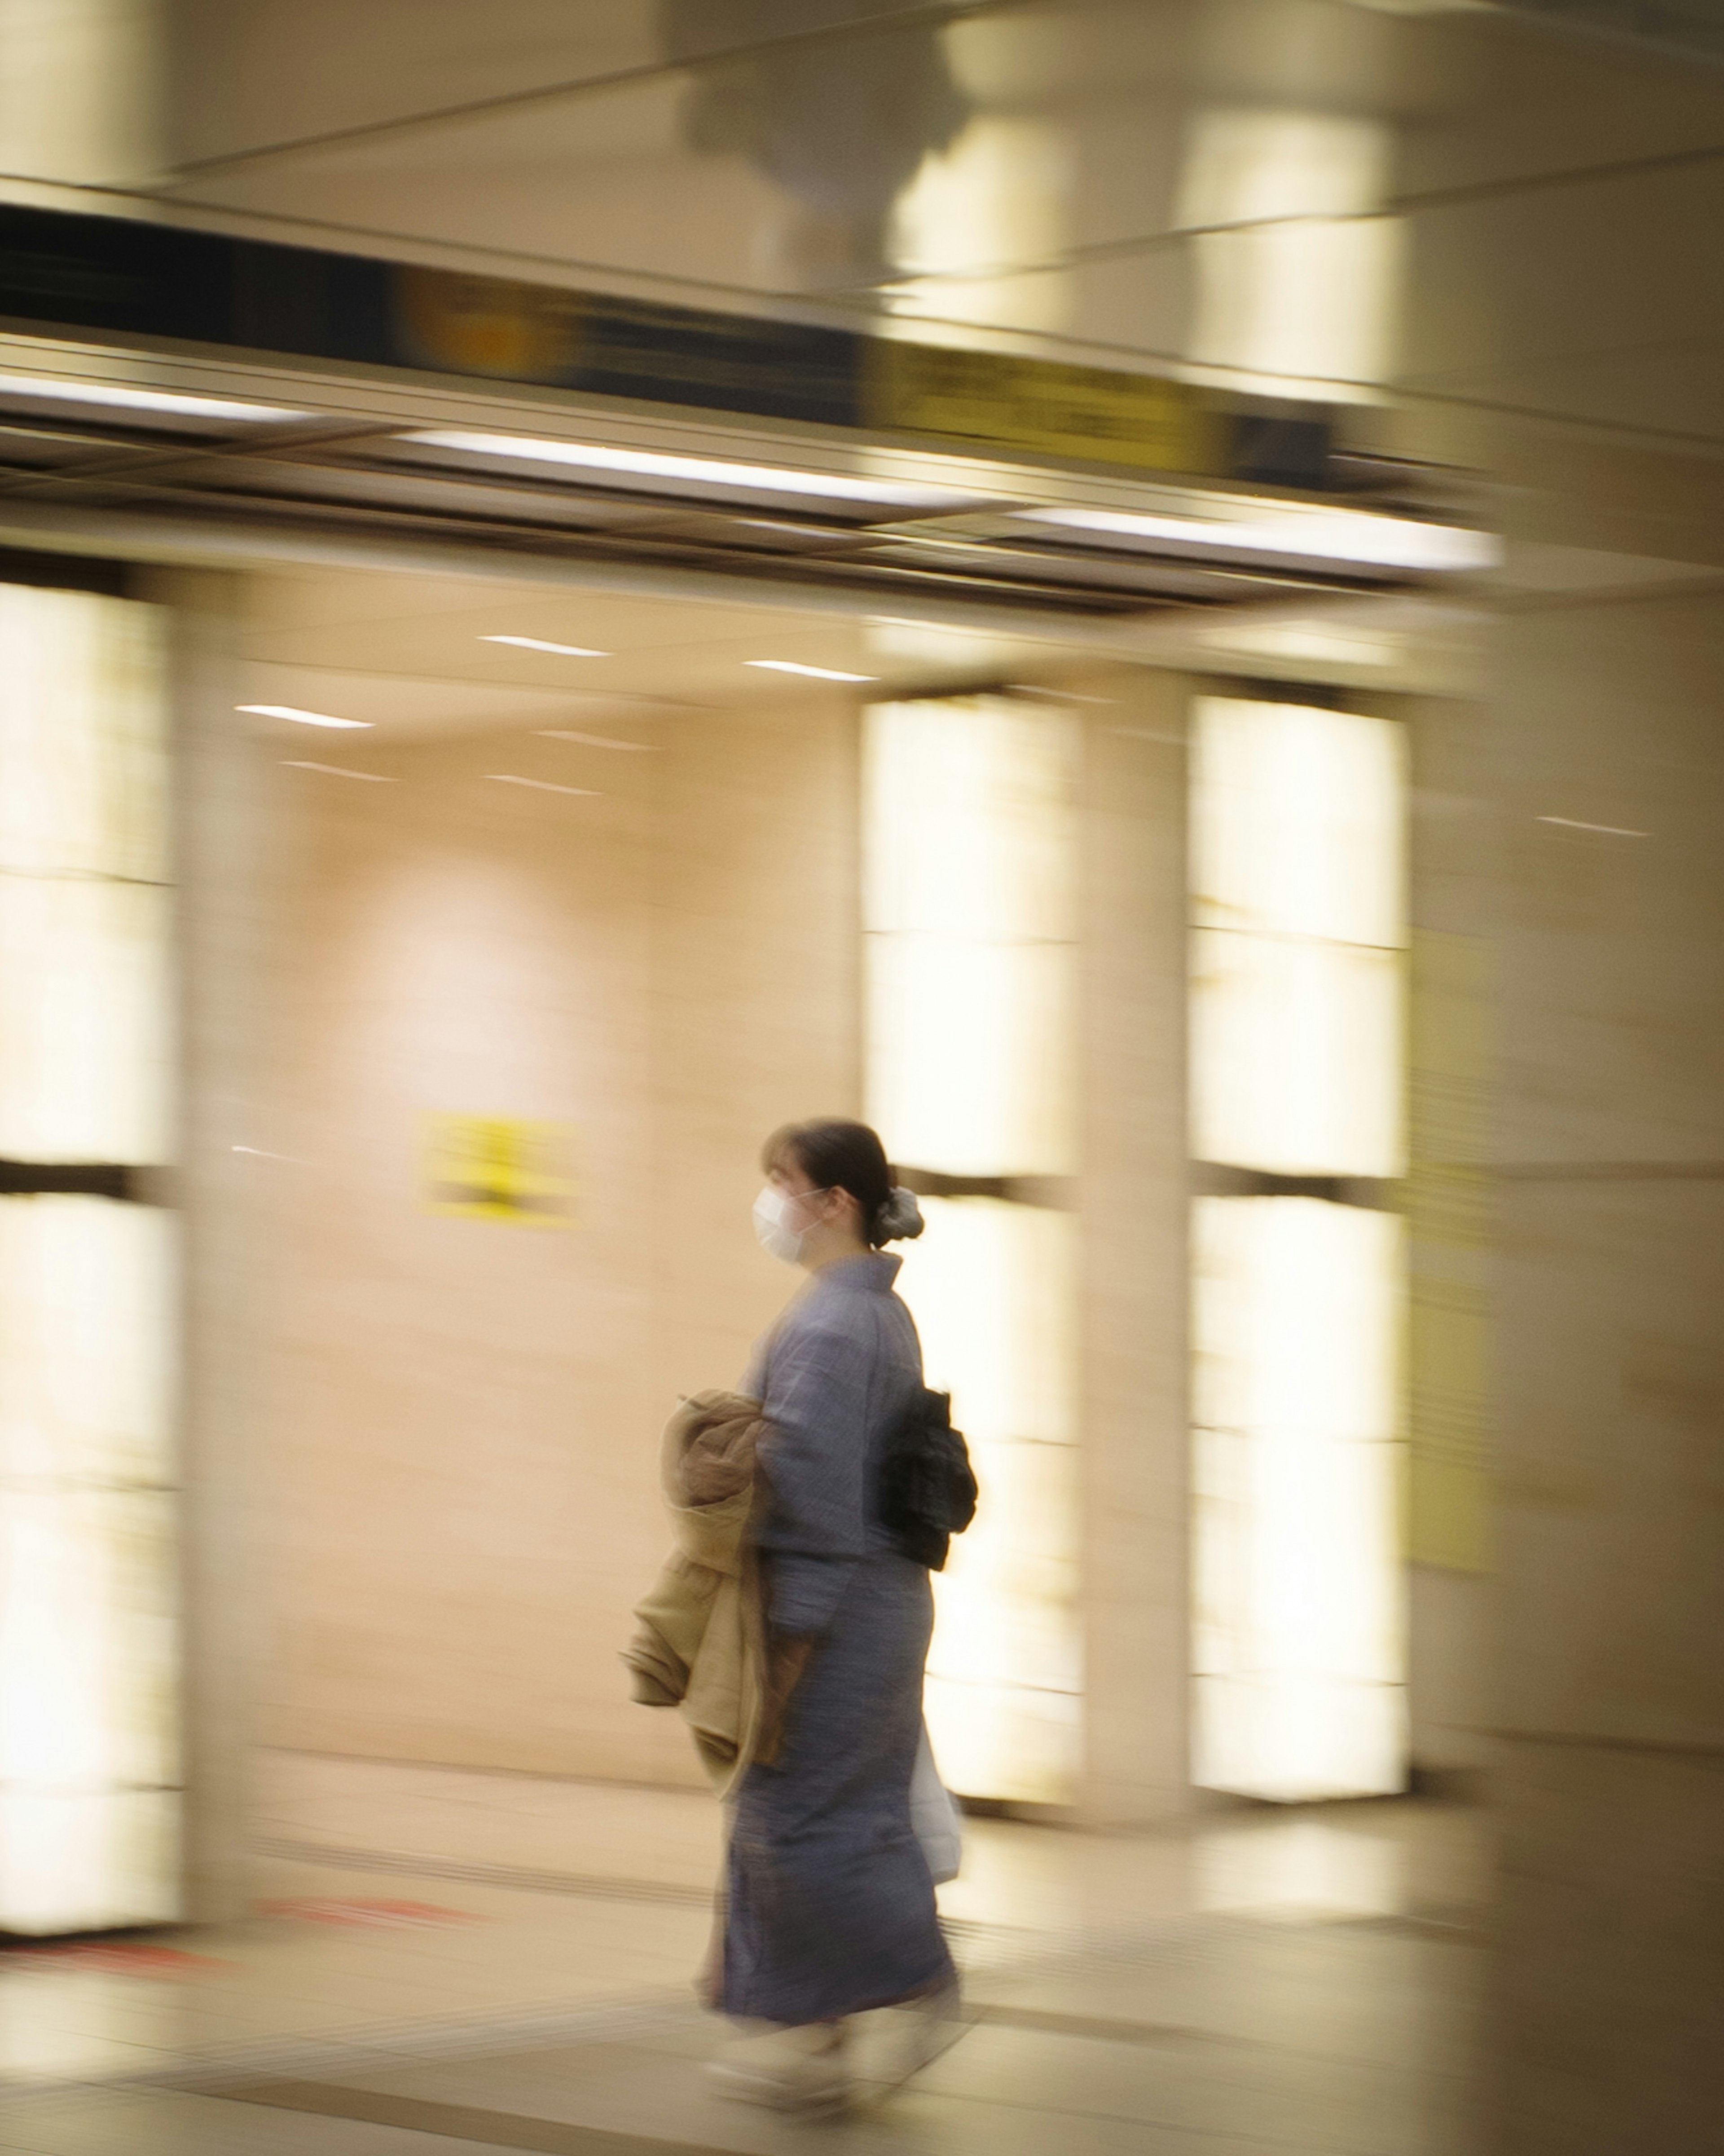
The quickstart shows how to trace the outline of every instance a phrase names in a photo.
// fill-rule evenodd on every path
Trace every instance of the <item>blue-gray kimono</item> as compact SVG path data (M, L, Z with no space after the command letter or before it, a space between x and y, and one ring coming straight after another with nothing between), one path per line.
M927 1866L911 1825L910 1789L921 1725L923 1671L931 1628L931 1595L926 1568L896 1553L872 1515L873 1475L883 1443L921 1383L921 1351L911 1317L892 1287L900 1260L875 1253L824 1267L757 1352L744 1389L762 1399L772 1435L763 1452L772 1499L760 1533L773 1630L816 1643L790 1702L777 1763L751 1768L736 1796L729 1860L721 2004L728 2014L787 2024L808 2024L891 2004L953 1978Z

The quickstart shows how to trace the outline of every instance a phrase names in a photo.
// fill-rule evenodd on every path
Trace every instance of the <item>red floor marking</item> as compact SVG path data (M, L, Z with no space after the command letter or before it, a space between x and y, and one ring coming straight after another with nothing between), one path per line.
M259 1905L261 1914L321 1923L358 1928L433 1928L486 1921L475 1913L414 1902L387 1900L341 1900L313 1898L274 1901Z
M121 1943L72 1943L4 1950L0 1955L0 1969L72 1969L95 1973L179 1981L230 1972L235 1965L229 1962L166 1947Z

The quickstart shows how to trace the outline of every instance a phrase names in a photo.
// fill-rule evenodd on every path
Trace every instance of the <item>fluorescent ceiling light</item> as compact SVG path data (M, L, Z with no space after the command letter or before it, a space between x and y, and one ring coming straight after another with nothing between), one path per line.
M479 640L561 655L594 658L613 655L608 652L524 636L504 634L482 635Z
M304 769L371 783L396 783L389 775L371 773L340 767L333 767L320 762L295 760L284 760L284 767Z
M234 708L239 711L330 728L369 728L373 722L319 713L296 707L272 704L247 704Z
M1618 835L1635 838L1649 838L1650 832L1633 828L1609 826L1556 815L1540 815L1534 819L1542 824L1608 835Z
M1026 521L1131 538L1165 541L1188 546L1343 561L1411 570L1455 572L1490 567L1498 561L1501 551L1494 536L1480 531L1344 511L1324 511L1229 519L1160 516L1077 508L1045 508L1019 512Z
M0 395L43 398L218 420L264 423L298 419L310 416L296 409L188 393L169 393L115 383L99 383L12 375L0 371Z
M542 737L613 751L649 752L655 751L656 744L622 740L565 729L538 730Z
M596 790L557 783L512 774L488 774L496 783L506 783L541 790L553 791L560 793L598 798Z
M783 660L762 660L745 662L747 665L764 670L772 670L790 675L845 683L865 683L879 678L863 674L839 670Z
M421 445L470 454L503 457L700 485L740 488L868 503L937 505L966 499L959 489L736 463L726 460L490 434L434 430L405 434L401 439Z

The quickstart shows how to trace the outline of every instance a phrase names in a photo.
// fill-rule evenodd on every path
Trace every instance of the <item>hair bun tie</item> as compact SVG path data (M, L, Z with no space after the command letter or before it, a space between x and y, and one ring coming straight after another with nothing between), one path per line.
M881 1241L914 1240L921 1235L926 1225L916 1195L905 1186L893 1186L877 1217L876 1231Z

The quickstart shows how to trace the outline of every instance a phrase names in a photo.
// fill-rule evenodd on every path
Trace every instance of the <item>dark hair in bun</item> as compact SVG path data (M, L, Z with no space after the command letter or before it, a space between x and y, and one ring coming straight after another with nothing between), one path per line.
M768 1174L788 1161L799 1168L815 1188L846 1190L858 1203L865 1240L876 1249L888 1241L913 1239L922 1232L923 1219L914 1194L895 1184L880 1138L872 1127L842 1119L817 1119L785 1126L772 1134L762 1149L762 1163Z

